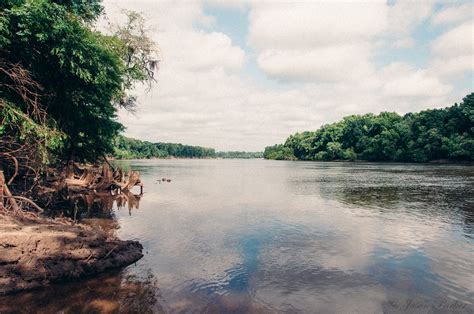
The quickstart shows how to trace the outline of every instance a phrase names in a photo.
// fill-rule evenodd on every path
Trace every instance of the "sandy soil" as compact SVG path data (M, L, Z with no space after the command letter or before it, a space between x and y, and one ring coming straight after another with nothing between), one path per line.
M56 282L85 277L132 264L143 256L141 243L135 241L123 241L109 236L102 232L83 225L44 219L27 219L19 220L6 216L0 215L0 294L4 294L41 287Z

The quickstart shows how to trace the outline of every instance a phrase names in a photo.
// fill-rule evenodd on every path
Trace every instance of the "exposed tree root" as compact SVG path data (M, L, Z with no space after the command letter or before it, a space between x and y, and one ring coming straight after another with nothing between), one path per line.
M113 170L108 163L104 163L102 167L92 166L82 166L74 163L64 168L62 172L53 184L56 185L58 191L62 185L62 180L64 177L64 185L68 190L83 191L98 191L96 192L111 191L117 193L121 191L130 191L134 186L138 186L142 189L143 185L140 179L139 172L131 171L125 175L122 169Z
M51 283L65 280L78 279L112 269L123 267L135 262L142 257L142 245L136 241L121 241L101 230L93 229L66 218L47 219L40 217L35 213L44 213L42 208L26 196L12 194L2 171L0 171L0 232L2 236L0 240L0 295L40 287ZM138 206L139 197L131 193L130 189L137 185L143 187L137 172L130 172L125 176L120 169L113 172L107 164L99 167L70 164L59 172L52 170L44 185L39 185L38 195L42 194L55 199L64 199L75 204L77 200L84 199L87 206L92 206L97 195L103 195L112 202L116 199L118 205L127 203L131 206ZM88 192L83 195L77 192Z

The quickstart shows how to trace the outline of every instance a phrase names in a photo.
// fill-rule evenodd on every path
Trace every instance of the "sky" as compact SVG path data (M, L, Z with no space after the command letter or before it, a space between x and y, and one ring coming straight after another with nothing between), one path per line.
M119 120L127 127L124 135L154 142L171 142L212 147L218 150L262 151L266 146L284 142L290 134L318 129L322 125L334 122L347 115L393 111L401 114L431 108L440 108L461 102L463 97L474 91L474 5L472 1L389 0L303 1L211 1L104 0L107 21L117 23L124 22L123 9L142 12L146 19L150 36L159 46L160 69L157 75L157 83L149 93L140 88L135 91L138 96L138 111L134 114L123 111L119 112Z

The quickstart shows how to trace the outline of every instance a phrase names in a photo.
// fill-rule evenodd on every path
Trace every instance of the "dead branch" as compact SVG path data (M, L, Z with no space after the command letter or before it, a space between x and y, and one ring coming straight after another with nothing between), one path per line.
M5 198L9 199L20 200L26 202L32 206L39 212L41 213L45 211L44 210L36 204L36 203L29 199L25 197L21 196L6 196Z
M0 188L2 191L2 205L3 203L2 208L7 208L6 204L9 203L11 207L12 207L14 211L18 211L19 209L18 203L16 201L5 182L3 171L0 171Z
M16 158L12 155L9 153L4 152L0 152L0 156L5 156L13 160L15 167L15 171L13 175L12 175L10 179L7 183L9 185L11 184L17 175L18 173L19 164L17 158Z

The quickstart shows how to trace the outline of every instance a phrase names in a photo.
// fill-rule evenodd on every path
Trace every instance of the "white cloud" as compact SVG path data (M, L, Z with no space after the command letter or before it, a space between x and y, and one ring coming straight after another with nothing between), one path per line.
M414 46L416 42L413 38L408 37L406 38L399 39L392 43L392 47L395 48L410 48Z
M472 55L466 55L462 56L459 56L451 58L443 59L444 58L435 59L432 64L432 69L436 70L439 75L445 77L454 77L465 72L474 71L474 59Z
M284 81L332 82L353 80L354 82L367 79L374 80L376 75L372 62L374 51L379 48L376 43L381 37L387 37L393 48L413 47L415 40L409 36L413 28L429 16L433 8L433 3L428 1L418 2L399 0L393 5L389 5L384 1L360 2L332 2L324 1L288 3L261 3L253 4L250 15L249 42L258 52L258 67L270 77Z
M245 8L247 6L248 2L249 1L239 1L231 0L233 1L225 0L205 0L204 3L211 7L224 8L237 9L241 10Z
M438 58L428 69L398 62L382 67L374 63L374 54L381 54L392 45L402 48L414 44L411 32L416 25L427 18L432 7L427 4L416 4L413 12L406 12L407 21L403 21L405 1L388 6L384 1L363 2L336 2L327 1L287 3L245 1L231 4L233 8L245 9L249 14L249 25L232 25L248 29L248 47L238 47L229 35L219 30L218 19L204 10L203 2L195 1L120 1L106 0L105 4L111 20L117 19L120 7L143 11L154 31L151 36L159 44L163 59L158 76L158 84L150 94L141 96L139 111L136 116L121 112L120 119L127 127L126 135L146 140L176 142L213 147L222 150L262 150L265 146L284 141L289 134L299 131L317 129L321 124L333 122L348 114L386 111L409 112L436 106L447 106L453 97L456 101L464 95L451 95L452 83L440 79L441 69L452 68L464 68L469 61L464 53L455 53L445 49L446 45L457 45L459 35L447 33L437 40L441 43L433 46L433 56ZM207 1L208 6L222 9L229 2ZM201 30L199 25L212 26L212 31ZM271 80L253 74L260 70ZM463 51L466 47L456 46L455 50ZM446 63L435 66L440 60ZM463 28L461 36L467 36Z
M204 70L216 68L220 68L232 70L237 70L243 66L245 61L245 52L240 48L233 45L231 40L227 35L217 32L205 33L206 32L171 32L162 34L159 38L163 44L161 44L164 56L167 60L169 65L175 67L186 68L190 70ZM173 41L173 37L181 38L179 42Z
M437 39L435 41L433 44L433 50L436 55L442 57L454 57L467 54L472 54L473 49L474 27L474 22L470 21L463 24L445 33Z
M427 1L397 0L394 5L389 6L388 15L388 21L389 27L388 31L395 34L404 35L408 35L412 29L414 27L429 17L432 12L434 5L434 1Z
M258 64L261 69L271 77L277 78L281 78L285 80L318 81L338 82L348 80L358 80L362 77L373 75L374 68L367 59L370 48L361 44L357 45L349 45L329 46L307 50L265 50L258 56Z
M393 63L382 69L381 74L384 82L383 89L383 93L388 96L407 97L420 97L445 96L450 92L452 88L450 85L444 84L436 77L432 76L427 70L417 70L408 64L404 63Z
M381 3L314 2L314 3L301 2L285 3L278 2L276 3L260 3L253 6L250 14L249 41L251 45L260 49L275 49L290 48L294 49L318 47L342 43L349 44L373 37L385 29L386 22L387 7Z
M450 76L461 74L464 72L474 70L474 43L472 39L474 36L474 21L469 21L443 34L433 42L432 48L434 58L432 62L432 69L441 75Z
M256 4L251 8L249 31L249 43L256 48L258 55L258 64L261 70L270 77L286 81L313 81L328 82L356 80L363 76L372 76L373 68L369 61L371 54L370 39L382 33L387 26L387 19L388 7L382 2L357 3L323 2L299 2L295 3L274 3Z
M466 3L462 5L449 7L441 10L434 15L431 20L434 25L439 25L457 23L465 21L473 18L473 6L472 2L470 3Z

